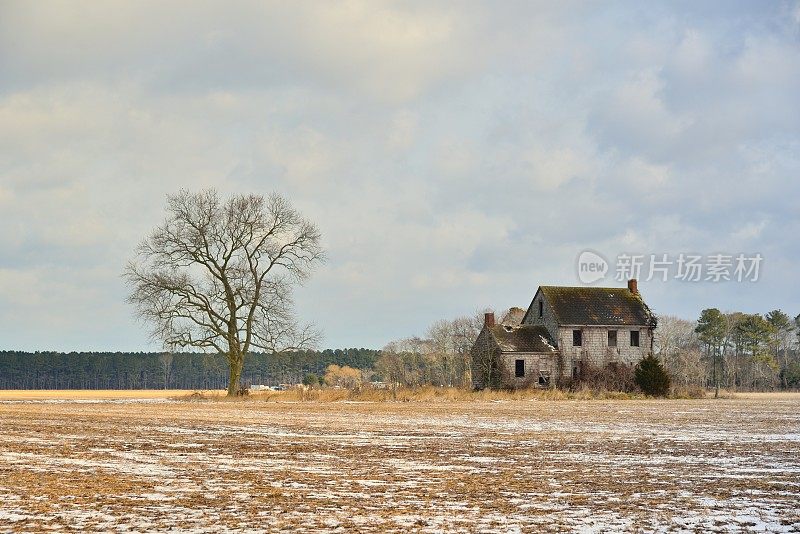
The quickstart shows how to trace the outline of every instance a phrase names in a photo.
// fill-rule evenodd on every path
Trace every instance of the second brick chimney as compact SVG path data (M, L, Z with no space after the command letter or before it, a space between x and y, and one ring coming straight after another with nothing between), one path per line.
M638 290L638 286L637 279L630 279L627 284L628 286L628 290L632 293L637 295L639 294Z
M484 313L485 319L484 323L486 327L491 327L495 326L495 316L493 312Z

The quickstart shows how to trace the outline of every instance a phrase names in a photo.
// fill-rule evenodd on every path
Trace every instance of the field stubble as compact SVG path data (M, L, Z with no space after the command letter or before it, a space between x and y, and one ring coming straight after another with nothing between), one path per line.
M800 529L800 399L795 395L718 400L550 401L537 400L450 402L191 402L162 399L0 400L0 531L70 529L90 531L187 529L192 531L309 529L319 530L442 531L640 530L750 530L791 531Z

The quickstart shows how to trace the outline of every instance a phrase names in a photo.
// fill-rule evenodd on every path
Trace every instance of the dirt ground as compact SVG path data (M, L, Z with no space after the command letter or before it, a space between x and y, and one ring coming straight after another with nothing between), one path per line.
M222 530L407 531L715 531L800 531L800 397L782 396L692 400L454 402L188 402L163 398L59 399L55 396L45 399L0 400L0 532L58 530L183 530L217 532Z

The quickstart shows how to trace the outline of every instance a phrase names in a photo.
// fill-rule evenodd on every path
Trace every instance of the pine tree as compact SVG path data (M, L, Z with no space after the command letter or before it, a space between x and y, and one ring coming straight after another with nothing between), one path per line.
M640 389L647 395L654 396L665 396L669 393L671 381L669 375L660 362L652 355L648 355L639 362L635 369L635 380Z
M700 340L707 346L707 353L712 363L713 377L715 392L715 398L719 397L719 379L722 371L717 369L721 363L722 357L722 347L724 343L726 332L726 320L724 315L716 308L712 308L702 310L695 332L699 334Z

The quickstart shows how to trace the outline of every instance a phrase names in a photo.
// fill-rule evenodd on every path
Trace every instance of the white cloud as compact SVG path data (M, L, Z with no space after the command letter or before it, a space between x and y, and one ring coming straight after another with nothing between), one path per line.
M0 62L23 78L44 79L97 75L112 79L135 77L156 84L241 86L271 80L297 77L319 84L355 89L373 99L392 102L411 99L436 83L458 73L478 59L480 48L465 51L462 46L469 35L469 21L460 10L442 9L434 5L408 5L352 0L338 3L294 2L239 3L236 8L191 2L110 2L99 4L52 3L45 5L25 2L7 5L0 27L0 45L9 52Z
M627 185L646 197L659 194L664 186L668 183L670 175L669 167L665 165L659 165L651 163L640 157L633 157L621 164L618 171L623 180Z
M573 178L587 176L592 170L592 162L587 159L586 155L578 152L570 147L534 147L521 157L521 162L525 168L529 170L533 182L540 188L547 191L551 191L556 189Z
M614 89L605 107L598 109L597 115L604 124L601 133L618 142L624 142L638 151L646 150L651 145L670 145L692 124L691 117L683 116L668 108L663 99L665 83L657 69L649 69L630 74L627 80Z
M759 220L761 221L746 223L732 233L732 238L737 241L751 241L760 238L768 224L768 220Z
M800 47L797 43L787 43L772 36L752 36L745 39L743 52L737 59L734 72L735 80L747 89L755 87L770 88L788 88L790 84L796 83L800 77L800 58L798 54Z
M702 76L706 73L704 71L710 67L709 63L713 59L711 47L706 36L696 30L692 29L686 31L682 40L675 50L673 62L682 73L687 76Z
M387 134L387 144L390 150L397 151L404 151L411 147L416 139L417 129L419 121L419 117L416 113L406 110L402 110L395 113L391 120Z
M281 176L304 191L325 191L337 186L329 179L339 162L335 143L317 130L309 127L301 127L291 131L270 132L258 138L256 142L256 160L258 164L274 169L273 175Z
M537 283L574 283L573 262L579 250L665 252L757 244L777 270L799 250L771 229L800 227L797 212L800 130L800 63L795 28L788 31L784 7L730 6L710 18L704 8L661 6L638 11L622 5L599 9L587 4L525 4L510 8L487 3L391 3L357 1L332 4L285 2L216 4L136 2L78 3L5 2L0 7L0 311L6 343L22 348L145 348L145 332L126 309L120 271L136 242L161 219L165 193L214 186L225 192L282 192L321 227L331 259L298 294L298 309L328 332L327 344L380 346L391 338L423 331L426 321L488 305L525 305ZM763 307L800 307L798 298L776 288L786 272L775 270L761 284ZM683 287L654 304L673 313L688 313L707 304ZM13 312L24 301L26 318L39 317L44 330Z

